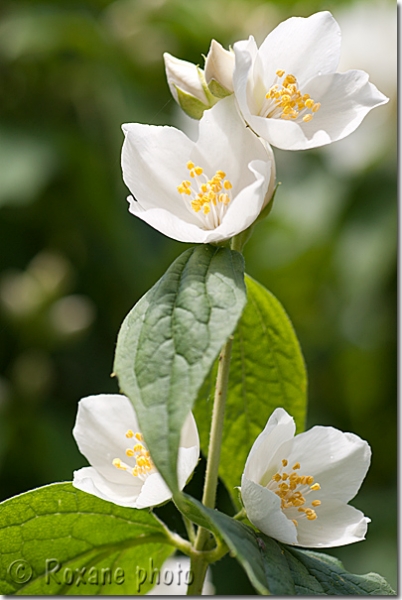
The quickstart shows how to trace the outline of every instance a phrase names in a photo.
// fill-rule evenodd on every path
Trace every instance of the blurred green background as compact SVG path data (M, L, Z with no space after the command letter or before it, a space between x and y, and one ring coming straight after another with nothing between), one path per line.
M269 288L282 301L298 333L309 372L309 426L320 423L351 431L368 440L374 453L370 472L354 504L372 518L366 542L332 551L353 572L378 571L396 587L396 217L396 4L385 1L350 2L231 0L3 0L0 10L0 486L1 499L47 483L71 479L73 470L86 464L71 435L78 399L89 394L118 391L116 381L110 378L117 332L126 313L186 247L163 236L127 213L126 191L120 175L121 123L132 122L189 126L170 96L165 79L162 52L201 64L212 37L226 46L253 34L259 43L282 20L293 15L307 16L318 10L331 10L343 29L343 49L340 70L362 67L391 102L371 112L357 132L332 146L308 152L275 152L279 187L271 217L259 226L244 251L248 272ZM228 557L214 567L213 578L217 593L253 593L245 577ZM199 494L203 479L200 472L191 483L193 493ZM179 527L178 518L165 507L166 517ZM222 491L221 506L228 502Z

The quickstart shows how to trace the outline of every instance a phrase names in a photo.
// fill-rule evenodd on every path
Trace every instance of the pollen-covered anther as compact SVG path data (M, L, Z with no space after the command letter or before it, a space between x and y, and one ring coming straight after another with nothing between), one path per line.
M266 94L266 98L269 102L265 102L261 110L260 115L268 118L280 118L286 120L295 120L299 118L306 123L312 120L316 112L320 109L321 105L319 102L315 102L308 94L302 94L298 86L297 78L291 74L286 74L282 68L276 71L277 80L270 88Z
M225 211L225 207L231 202L231 190L233 186L230 180L226 179L226 173L221 170L217 170L212 178L208 179L204 172L203 168L196 165L192 161L188 161L186 166L189 171L190 178L193 178L193 183L189 180L183 180L177 187L177 191L184 197L189 195L190 206L193 211L209 217L206 220L206 229L211 229L216 227L220 224Z
M113 466L120 470L125 470L125 471L129 468L127 464L126 464L118 458L114 458L112 462Z
M283 470L289 464L287 459L282 459L281 464L281 468L272 477L267 487L273 491L280 499L282 510L296 510L300 518L305 518L310 521L315 520L317 515L314 509L321 505L321 501L317 499L312 501L310 508L308 505L309 500L308 495L313 491L320 490L320 485L314 482L314 477L311 475L301 475L296 471L302 468L299 462L294 463L290 474ZM289 513L289 518L295 514Z
M140 432L134 433L131 429L126 433L126 437L130 439L135 438L138 442L131 448L127 448L125 451L126 457L135 459L135 466L132 467L125 463L120 458L116 458L111 462L117 469L126 471L132 474L133 476L145 479L154 468L154 465L150 457L150 453L142 443L143 437Z

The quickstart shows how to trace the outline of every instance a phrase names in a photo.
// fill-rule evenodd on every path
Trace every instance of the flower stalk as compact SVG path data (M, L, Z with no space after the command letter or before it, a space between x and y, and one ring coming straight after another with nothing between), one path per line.
M206 507L211 508L215 507L222 439L224 419L229 378L230 363L233 340L231 335L220 352L214 399L210 434L208 455L202 502ZM193 582L188 588L187 595L200 595L207 570L208 564L202 556L192 555L191 567L194 578ZM206 529L199 527L194 546L196 551L203 551L209 538L210 534ZM235 236L231 242L231 249L241 251L241 246Z

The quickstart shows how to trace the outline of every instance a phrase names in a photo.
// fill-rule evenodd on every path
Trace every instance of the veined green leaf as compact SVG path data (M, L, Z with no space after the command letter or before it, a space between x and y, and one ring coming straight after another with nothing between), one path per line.
M0 506L0 594L35 595L130 595L144 594L152 588L152 569L160 568L163 563L175 550L170 544L163 525L150 511L120 507L75 489L70 483L59 483L36 489L5 501Z
M284 545L219 511L207 508L193 498L185 494L181 494L176 497L177 506L190 520L212 532L217 538L223 540L229 548L230 555L238 560L246 572L252 584L259 594L279 596L290 595L395 595L395 593L383 577L377 574L356 575L346 572L340 560L328 555Z
M118 377L121 391L129 397L135 408L141 428L154 462L173 492L177 491L176 461L182 425L196 398L199 390L222 346L235 328L246 301L242 254L223 248L201 245L185 252L173 263L164 275L135 306L124 320L118 337L114 369Z
M299 549L279 544L291 570L297 595L339 595L343 596L372 595L395 595L395 593L383 577L375 573L370 573L363 575L357 575L347 572L339 560L327 554ZM270 555L266 559L270 561Z
M298 432L303 430L305 421L307 398L307 377L304 362L298 341L291 323L284 309L277 299L259 283L246 276L247 296L247 303L234 334L223 438L221 453L220 476L237 502L235 486L239 486L245 462L252 445L265 426L269 417L277 407L282 407L294 417ZM195 410L203 452L207 454L213 392L215 383L217 366L215 365L200 391Z
M217 510L213 510L206 507L198 501L186 494L179 494L176 499L176 504L183 514L192 521L210 531L227 544L231 556L237 559L246 572L252 584L259 593L266 596L270 593L267 585L264 568L264 561L259 549L257 537L252 528L240 522Z

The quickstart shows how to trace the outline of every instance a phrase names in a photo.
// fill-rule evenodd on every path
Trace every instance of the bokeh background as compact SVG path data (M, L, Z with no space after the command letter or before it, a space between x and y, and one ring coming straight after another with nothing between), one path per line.
M259 225L244 251L248 272L268 287L283 303L298 333L309 373L309 425L324 424L352 431L368 440L373 450L372 468L354 504L372 518L367 541L333 551L351 572L378 571L396 587L396 134L396 5L392 2L212 0L2 0L0 14L0 500L53 481L71 480L73 470L86 464L71 436L78 400L88 394L117 391L116 381L110 378L117 332L125 314L187 246L164 237L127 213L126 191L120 175L121 123L135 122L189 126L170 96L165 79L162 52L201 64L213 37L226 46L253 34L259 43L282 20L293 15L307 16L322 9L331 10L343 29L343 49L340 71L361 67L391 102L371 112L357 132L332 146L308 152L276 152L278 179L281 183L270 218ZM237 594L253 592L240 569L227 557L214 568L213 578L217 593ZM190 485L193 493L200 494L202 468ZM164 513L178 529L180 520L166 507ZM228 501L221 489L220 501L223 508Z

